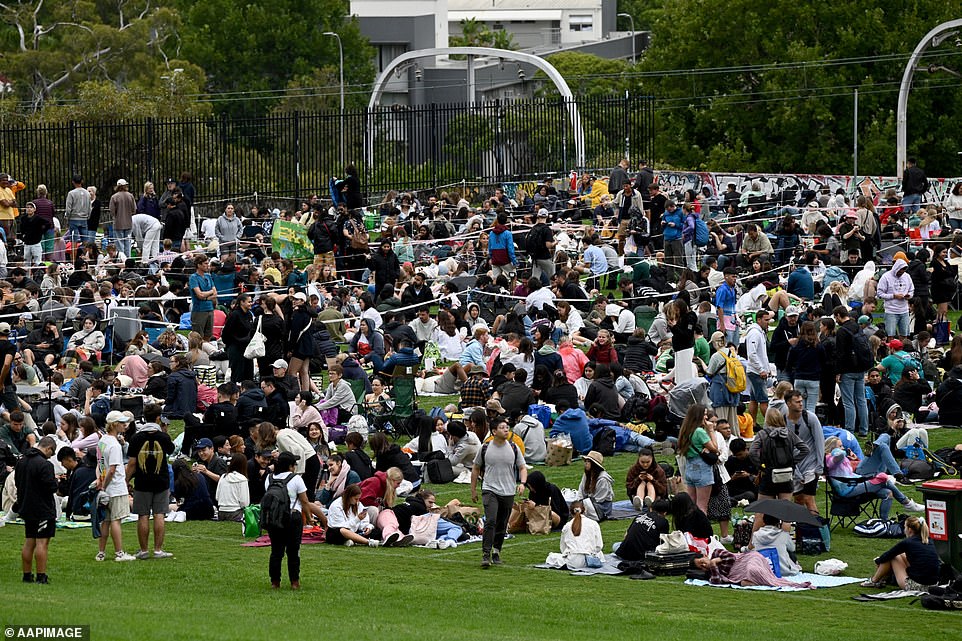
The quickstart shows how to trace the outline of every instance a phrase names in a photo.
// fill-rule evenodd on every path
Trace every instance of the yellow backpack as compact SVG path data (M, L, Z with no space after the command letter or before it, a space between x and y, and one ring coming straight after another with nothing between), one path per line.
M733 393L742 393L746 388L746 373L744 367L738 358L736 353L730 350L720 352L725 359L726 365L726 388Z

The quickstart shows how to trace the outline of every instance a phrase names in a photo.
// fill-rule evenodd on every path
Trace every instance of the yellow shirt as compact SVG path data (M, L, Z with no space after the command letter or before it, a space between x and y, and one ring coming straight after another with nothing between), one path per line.
M0 188L0 200L15 200L15 194L25 188L24 182L16 182L5 188ZM6 206L0 205L0 220L12 220L19 216L19 209L15 206Z

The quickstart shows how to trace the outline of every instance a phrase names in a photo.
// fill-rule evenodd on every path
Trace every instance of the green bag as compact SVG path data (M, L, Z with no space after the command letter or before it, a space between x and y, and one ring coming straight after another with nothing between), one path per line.
M260 518L260 504L255 504L244 507L243 534L245 538L257 538L261 533L261 529L259 524Z

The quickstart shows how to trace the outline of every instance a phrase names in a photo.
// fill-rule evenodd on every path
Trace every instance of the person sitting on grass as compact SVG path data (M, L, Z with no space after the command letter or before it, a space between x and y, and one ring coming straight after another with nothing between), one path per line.
M641 511L643 505L649 507L658 499L667 498L667 480L664 470L655 460L652 450L648 448L643 448L638 453L637 460L628 471L626 477L626 491L636 510Z
M358 473L351 468L342 455L335 453L330 456L327 461L327 466L329 473L329 478L322 486L318 493L318 499L325 507L330 508L333 502L342 496L345 488L349 485L362 483Z
M775 577L767 558L757 552L733 553L722 548L713 551L710 558L698 557L693 561L694 566L710 574L709 582L718 585L730 584L745 586L758 586L812 588L811 584L807 582L801 583Z
M366 545L372 547L380 547L380 533L370 522L368 518L368 512L360 502L361 494L361 488L356 484L351 484L346 487L339 500L333 502L328 512L328 527L326 531L325 542L329 544L351 546L356 545Z
M861 584L862 587L883 588L887 586L889 575L894 575L894 580L900 589L922 591L938 582L942 563L933 543L929 539L929 529L925 521L916 517L910 517L905 520L904 527L905 537L886 552L875 559L877 569L871 578Z
M532 471L528 476L525 486L528 490L528 499L524 503L525 509L541 505L551 506L551 524L552 530L556 530L567 524L569 517L569 508L560 489L554 484L547 481L543 473L539 471Z
M660 543L660 535L669 533L670 527L666 516L669 510L669 502L664 499L658 499L651 504L648 512L635 518L627 530L623 541L613 545L612 552L618 555L622 559L632 561L644 560L648 551L653 551Z
M599 567L604 561L602 533L599 524L595 521L583 516L585 507L582 501L574 501L571 506L572 519L563 526L560 542L560 555L550 554L546 560L549 565L563 565L572 570L588 567Z
M762 515L764 525L752 534L751 548L756 550L768 548L776 549L778 556L781 576L787 576L796 575L801 572L801 567L794 558L795 549L795 539L783 528L781 520L770 515Z
M216 500L218 507L218 521L229 521L244 522L244 508L250 505L250 499L247 472L247 458L242 454L233 454L230 460L227 473L221 476L216 488Z
M591 501L594 510L586 511L586 515L600 522L610 517L614 495L612 478L604 468L604 456L599 452L592 450L585 456L584 471L578 490L584 501Z
M188 520L211 520L214 515L214 504L209 492L206 480L200 473L192 470L187 460L182 459L175 461L172 465L174 476L174 486L173 498L177 500L177 505L172 506L168 519L172 521L181 522Z
M369 521L374 522L382 535L382 544L386 547L404 547L411 544L413 537L404 536L400 532L397 518L393 511L397 498L397 492L404 479L402 472L397 467L393 467L384 472L379 471L359 484L362 493L360 500L367 508Z

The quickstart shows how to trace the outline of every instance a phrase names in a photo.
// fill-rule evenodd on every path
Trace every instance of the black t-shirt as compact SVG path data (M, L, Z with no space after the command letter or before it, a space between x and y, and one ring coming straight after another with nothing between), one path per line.
M623 542L616 553L620 558L632 561L643 560L646 552L654 550L656 546L660 544L660 534L669 532L669 524L666 518L654 512L650 512L634 519L628 529Z
M747 472L750 476L743 478L730 480L727 485L731 496L748 492L753 492L757 493L758 489L754 482L758 469L752 461L750 457L740 458L731 455L725 463L726 469L732 477L737 472L742 471Z
M2 383L4 387L10 387L14 385L12 378L12 372L14 364L14 359L17 353L17 349L15 344L7 340L0 340L0 368L1 368L8 354L11 355L11 360L7 377ZM7 408L11 410L15 408Z
M248 461L247 472L251 505L259 504L265 493L265 479L270 470L261 468L257 461L252 458Z
M150 492L161 492L169 487L168 456L174 452L174 445L169 435L161 430L141 430L134 434L129 441L128 456L135 461L135 470L133 476L135 490Z
M707 516L701 510L697 508L681 520L676 519L675 528L684 532L689 532L694 536L700 538L711 538L713 532L711 524Z
M218 402L209 406L204 415L203 420L204 424L212 425L214 435L229 435L238 433L239 430L236 407L230 402Z

